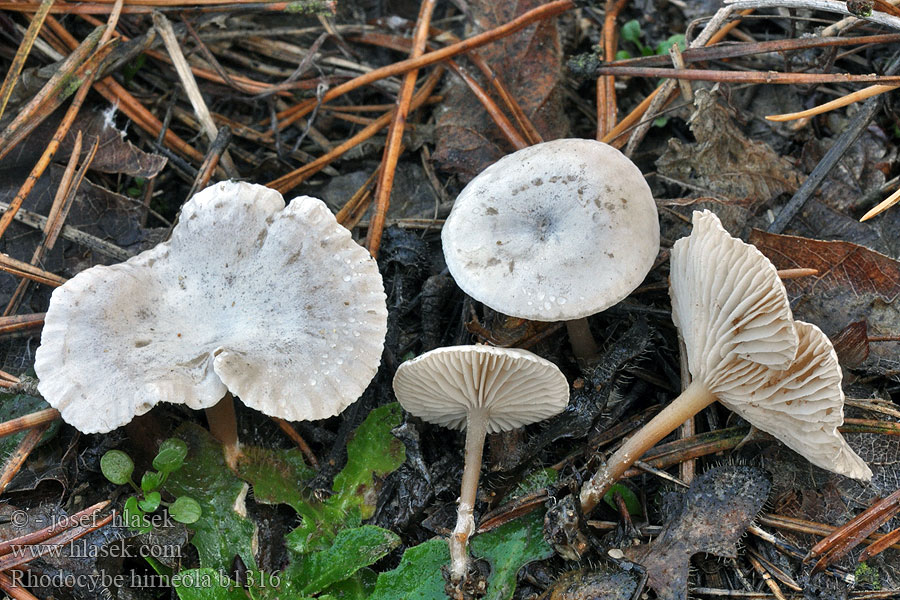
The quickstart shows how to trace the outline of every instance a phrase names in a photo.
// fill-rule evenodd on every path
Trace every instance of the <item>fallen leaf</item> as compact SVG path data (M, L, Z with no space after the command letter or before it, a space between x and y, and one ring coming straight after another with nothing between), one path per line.
M142 550L147 553L148 548L141 545L127 528L113 523L100 528L77 539L57 546L52 550L24 565L13 568L4 572L23 588L27 588L39 598L82 598L115 597L122 586L116 585L112 577L104 577L104 573L121 574L124 557L136 555ZM0 504L0 516L13 519L8 523L0 524L0 540L9 540L62 522L71 515L52 502L26 508L19 508L7 503ZM40 544L32 546L12 547L12 553L26 556L40 548ZM101 517L86 516L77 523L87 525L100 521ZM127 583L128 577L122 576Z
M81 130L84 140L81 156L82 161L87 156L95 138L99 138L99 146L89 169L99 172L128 175L134 177L153 178L163 169L167 162L166 157L141 150L125 139L125 132L117 129L112 121L110 109L104 111L84 109L80 111L56 153L56 160L62 161L67 160L72 151L77 133ZM59 118L50 117L33 131L15 149L4 162L4 168L24 168L30 170L40 157L56 131L59 124Z
M849 368L856 367L863 363L868 358L869 352L867 325L866 320L862 320L851 323L839 333L831 338L841 365Z
M561 76L562 51L555 18L540 22L478 51L546 141L566 136L568 123L562 108L562 97L558 86ZM445 91L444 110L438 117L435 132L437 146L432 158L440 169L458 174L463 181L467 181L495 161L512 151L480 103L458 77L451 76ZM494 2L490 0L477 0L467 4L478 31L483 31L500 25L543 3L539 0L521 0L509 2ZM481 81L476 68L460 63L474 77ZM482 82L482 86L496 97L488 85ZM513 120L504 107L498 102L507 117Z
M682 498L672 517L664 526L659 536L650 543L623 549L626 556L646 569L649 583L661 600L679 600L687 597L687 582L691 555L703 552L723 557L736 557L736 545L767 499L770 483L762 471L751 466L723 465L712 468L696 478Z
M630 600L637 589L640 577L634 572L628 572L612 566L601 566L594 569L565 572L538 600L579 600L592 599L615 600Z
M822 241L794 236L771 234L754 229L749 241L762 251L778 269L806 267L819 270L817 275L784 281L795 317L817 324L826 334L835 335L853 322L866 319L869 337L900 335L900 262L860 245L839 241ZM881 373L899 368L898 342L870 343L868 359L860 366Z
M0 423L30 414L50 407L42 398L23 394L0 394ZM0 457L7 457L12 453L25 436L28 431L24 431L4 437L0 437ZM59 421L54 421L49 429L41 440L46 441L55 436L59 428Z
M866 128L857 140L847 148L843 155L818 188L816 194L817 198L832 209L845 213L857 209L860 199L871 193L880 190L887 180L886 174L896 160L897 150L885 137L882 132L875 133ZM817 165L834 142L834 138L823 138L813 135L803 148L800 160L803 168L810 171ZM840 123L836 125L836 131L842 131L846 123ZM834 115L833 119L840 119L839 115Z
M780 156L766 143L749 140L735 123L737 119L735 112L719 101L717 92L700 89L695 94L695 110L688 122L697 143L685 144L674 138L670 139L667 150L657 161L658 170L662 175L745 206L748 201L755 205L767 203L782 193L795 191L800 185L801 175L788 160Z

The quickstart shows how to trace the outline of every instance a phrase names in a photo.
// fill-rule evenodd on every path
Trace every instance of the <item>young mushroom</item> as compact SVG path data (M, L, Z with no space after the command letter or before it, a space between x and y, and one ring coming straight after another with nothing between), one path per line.
M230 391L253 409L288 420L319 419L336 415L360 396L379 367L386 326L386 300L377 264L337 221L321 201L306 196L295 199L286 207L280 194L263 186L226 181L207 188L186 202L169 240L121 264L86 269L53 292L35 362L40 392L66 421L85 433L107 432L150 410L158 402L183 403L194 409L224 409L210 415L211 428L223 442L231 465L239 449Z
M624 299L645 279L659 251L659 223L653 196L639 169L614 147L589 139L562 139L531 146L504 157L480 173L459 194L441 233L446 264L460 288L473 298L506 315L539 321L566 321L573 352L580 359L588 359L597 352L585 317L602 311Z
M717 400L758 428L770 433L817 466L863 481L873 476L867 465L853 452L837 429L843 422L842 376L834 349L826 336L814 325L793 320L784 288L773 265L754 247L730 236L713 213L696 211L691 235L676 242L671 253L670 290L674 322L684 340L692 381L685 391L621 446L581 489L581 508L587 515L613 483L646 451L691 416Z
M524 350L479 346L441 347L404 363L398 368L393 383L396 398L408 412L430 423L466 431L465 458L457 521L449 542L451 557L451 579L455 582L464 581L468 570L467 543L475 528L473 514L480 474L482 451L486 434L507 431L548 418L562 411L568 402L569 387L566 378L554 364Z

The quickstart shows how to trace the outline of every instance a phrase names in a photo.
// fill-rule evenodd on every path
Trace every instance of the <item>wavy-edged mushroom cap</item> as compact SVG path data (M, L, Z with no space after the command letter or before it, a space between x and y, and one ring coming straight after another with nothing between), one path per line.
M460 430L465 429L467 418L471 413L481 414L487 421L487 432L494 433L510 430L545 419L562 411L568 403L569 387L565 377L556 365L526 350L469 345L438 348L404 363L398 369L393 381L394 393L404 409L428 422Z
M474 178L460 193L442 230L443 249L448 268L459 286L470 296L507 315L541 321L575 320L601 311L624 299L641 283L652 266L659 250L659 225L656 207L650 190L639 169L614 147L588 139L562 139L534 145L502 158Z
M226 181L207 188L185 203L171 239L121 264L88 268L54 291L36 357L39 391L67 422L84 432L106 432L122 425L161 402L183 403L194 409L211 407L229 390L249 406L269 415L292 420L318 419L336 415L360 396L379 367L386 327L386 299L376 263L317 198L297 197L286 208L281 194L259 185Z
M795 360L784 371L759 370L759 375L725 392L720 392L718 398L723 404L758 428L772 434L786 445L817 466L852 478L869 481L873 475L870 468L849 446L837 428L843 424L844 395L841 387L842 375L837 356L828 337L815 325L795 320L795 327L799 337L799 347Z
M684 339L690 372L694 379L702 381L715 394L741 382L743 378L751 375L756 364L775 369L786 369L797 352L798 340L786 292L774 266L758 249L728 235L715 214L709 211L694 211L693 216L693 229L690 236L677 240L671 252L670 289L673 321Z
M684 340L692 376L727 407L760 429L770 433L817 466L857 479L868 480L872 475L867 465L853 452L837 429L843 422L842 376L836 355L828 338L815 325L793 320L784 286L771 262L754 247L730 236L713 213L694 211L692 234L675 242L671 255L670 289L674 321Z

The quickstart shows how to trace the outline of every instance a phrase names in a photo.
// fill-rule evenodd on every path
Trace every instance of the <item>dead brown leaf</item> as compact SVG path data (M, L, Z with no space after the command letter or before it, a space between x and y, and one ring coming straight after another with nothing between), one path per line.
M561 77L562 50L555 20L544 20L514 35L484 47L479 52L546 141L566 136L568 123L562 108L562 99L558 86ZM443 170L457 173L466 182L489 165L511 151L484 109L465 84L455 77L450 79L445 92L444 110L438 118L436 128L436 150L433 155L436 165ZM541 0L521 0L509 2L494 2L490 0L477 0L468 4L478 32L503 24L541 4ZM463 65L471 75L479 79L474 68Z
M795 315L799 318L817 324L829 335L835 335L853 322L866 319L870 336L900 336L900 262L862 246L848 242L836 241L823 241L794 236L771 234L754 229L750 236L750 242L757 246L779 269L806 267L818 269L818 275L784 281ZM897 342L870 343L869 359L861 366L883 373L900 367Z
M148 232L139 225L142 209L140 203L85 181L79 188L65 224L78 230L132 252L143 250L157 240L148 240ZM44 258L40 267L55 273L64 273L69 276L96 264L111 264L123 260L123 256L111 256L61 239ZM0 251L20 260L29 261L43 234L37 229L19 222L13 222L8 232L0 241ZM63 167L52 165L36 184L23 209L46 216L53 201L54 194L62 179ZM27 174L27 170L1 169L0 174L0 202L8 203L17 192ZM0 302L5 304L18 281L10 275L0 273ZM40 306L47 308L40 296L32 304L26 303L29 311ZM49 294L49 290L42 287L39 294Z
M865 320L861 320L852 323L845 328L839 333L831 338L833 343L841 365L850 368L858 366L864 362L868 358L869 350L867 324Z
M846 213L859 208L861 200L871 193L880 190L885 183L897 156L897 150L886 139L882 132L875 133L867 128L847 150L819 187L816 194L819 200L834 210ZM801 161L804 168L810 171L815 167L833 143L833 138L812 137L803 147Z
M563 574L538 600L581 600L599 598L606 600L630 600L638 588L638 578L636 573L623 571L614 567L600 564L595 568L568 572Z
M64 161L72 151L76 134L80 130L85 141L83 145L82 160L86 157L95 137L99 137L99 147L89 169L100 172L128 175L134 177L153 178L166 166L167 160L164 156L145 152L124 139L124 132L118 130L109 120L108 113L89 110L81 110L55 155ZM58 119L51 117L32 132L9 156L2 167L9 168L25 165L28 169L37 161L52 137L58 125Z
M687 582L691 555L703 552L725 557L736 557L737 551L736 545L767 499L771 484L761 470L749 466L723 465L710 469L695 479L688 490L681 499L681 503L658 537L649 543L624 549L627 557L646 568L649 584L661 600L680 600L687 597Z
M800 185L801 175L788 160L778 155L767 143L749 140L737 126L735 112L718 100L718 92L700 89L695 95L695 110L688 121L697 143L684 144L676 139L670 139L668 149L656 162L660 173L664 176L720 196L731 202L756 205L767 203L782 193L795 191Z

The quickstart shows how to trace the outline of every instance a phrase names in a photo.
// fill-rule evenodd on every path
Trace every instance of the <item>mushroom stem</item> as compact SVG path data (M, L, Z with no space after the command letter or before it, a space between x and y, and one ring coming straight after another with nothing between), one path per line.
M668 434L676 429L689 418L714 402L716 398L703 382L694 381L674 400L621 446L581 489L580 500L583 513L587 515L616 481L648 450Z
M574 354L579 363L588 362L599 354L598 348L591 332L587 318L583 318L566 321L566 326L571 346Z
M451 560L451 581L458 582L465 580L468 569L468 560L467 545L469 537L474 533L475 527L473 515L481 469L483 447L486 436L487 419L485 415L475 412L467 416L464 468L458 508L457 522L449 541Z
M209 428L212 435L223 444L226 463L231 469L235 471L237 461L241 454L240 445L238 439L236 416L234 405L234 398L230 392L226 392L222 399L211 407L205 409Z

